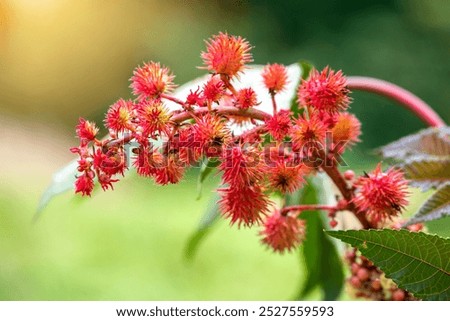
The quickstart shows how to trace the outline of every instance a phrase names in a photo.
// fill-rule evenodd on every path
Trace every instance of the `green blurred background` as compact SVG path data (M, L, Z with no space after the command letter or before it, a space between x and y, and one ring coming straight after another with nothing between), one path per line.
M117 184L116 192L98 193L92 199L80 200L69 193L57 198L45 211L41 220L33 225L31 220L40 195L47 185L51 174L73 157L67 149L76 143L73 129L79 115L100 122L108 105L119 97L129 97L128 82L132 69L143 61L157 60L170 67L177 76L179 85L203 73L194 67L201 65L199 54L204 47L203 40L220 31L245 36L252 44L255 63L279 62L289 64L306 58L321 68L327 64L350 75L365 75L385 79L409 89L430 104L447 122L450 118L450 54L450 2L446 0L371 0L242 1L46 0L0 0L0 166L0 300L198 300L216 299L279 300L293 298L304 278L297 254L277 256L259 245L256 230L236 230L222 221L201 248L197 258L190 265L183 261L183 250L189 237L206 207L209 194L217 182L217 177L208 182L202 200L195 201L195 171L190 172L183 183L176 186L157 187L143 179L130 179ZM424 127L422 123L407 112L384 99L355 92L352 110L363 122L363 143L346 157L359 170L371 166L376 159L370 152L374 148ZM419 194L409 211L418 207Z

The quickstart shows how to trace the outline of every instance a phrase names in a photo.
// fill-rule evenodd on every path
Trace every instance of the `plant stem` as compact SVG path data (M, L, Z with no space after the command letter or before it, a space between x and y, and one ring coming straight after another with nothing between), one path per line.
M341 174L336 166L323 166L321 167L333 181L341 193L344 198L348 202L347 209L355 214L358 219L362 225L365 230L372 227L369 221L368 221L364 212L359 212L351 201L353 197L353 191L347 185L347 183L344 178Z
M337 210L337 207L332 205L309 204L308 204L306 205L297 205L289 206L282 208L281 213L282 215L286 215L288 212L293 211L299 211L318 210L324 210L333 211Z
M444 126L445 122L440 117L429 105L409 91L392 83L386 81L368 77L351 76L347 78L347 85L349 89L365 91L375 93L393 100L400 104L412 112L427 124L430 126L437 127Z
M277 104L275 98L275 94L273 93L271 93L271 98L273 109L273 113L274 117L277 112Z
M248 117L254 119L260 120L264 120L270 117L266 112L252 108L246 109L246 110L231 106L219 106L212 109L212 113L213 112L223 115L234 116L241 116ZM178 124L189 119L193 118L193 115L197 116L206 113L210 112L207 107L200 107L189 111L183 111L172 115L171 120L172 121ZM131 133L127 133L121 138L108 141L103 144L110 147L116 145L125 144L129 142L133 139L133 135ZM256 132L264 130L264 127L257 127Z
M218 106L212 108L212 111L218 114L232 116L242 116L264 121L267 118L271 116L263 111L257 109L251 108L245 110L232 106ZM173 115L171 120L177 123L180 123L193 117L191 114L192 112L196 115L200 115L209 112L208 108L204 107L199 107L192 111L191 113L185 112L181 112Z
M171 95L165 94L161 94L161 96L160 97L171 101L176 103L182 106L184 110L189 110L189 105L185 104L184 102L177 98Z

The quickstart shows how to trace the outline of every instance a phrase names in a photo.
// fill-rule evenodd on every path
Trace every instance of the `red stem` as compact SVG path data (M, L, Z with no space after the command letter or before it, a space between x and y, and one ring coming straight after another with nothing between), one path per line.
M222 115L237 116L242 116L264 121L266 119L271 116L270 115L260 110L252 108L246 109L246 110L231 106L220 106L212 108L212 111ZM196 115L200 115L209 111L207 107L200 107L190 112L183 112L175 114L172 116L171 120L175 122L179 123L188 119L192 118L192 112Z
M245 110L241 109L231 106L218 106L213 109L213 112L224 115L249 117L253 119L262 120L262 121L270 117L268 114L260 110L255 109L251 108ZM189 119L193 118L193 115L197 116L206 113L210 112L207 107L199 107L194 110L190 111L183 111L172 115L171 120L176 123L180 123ZM113 145L122 144L128 143L134 136L130 134L126 134L121 138L112 140L108 142L104 143L104 145L113 146ZM263 130L263 127L257 127L256 131Z
M275 94L273 93L271 93L271 98L273 109L273 113L274 117L277 112L277 106L275 98Z
M306 205L296 205L284 207L281 211L281 214L284 215L291 211L299 211L318 210L324 210L333 211L337 210L337 207L332 205L309 204L308 204Z
M394 84L386 81L368 77L350 76L352 77L347 77L347 85L350 90L358 90L370 92L392 99L411 111L427 124L434 127L444 126L445 122L440 117L429 105L409 91Z
M348 202L347 209L355 214L358 219L362 225L364 229L368 229L372 227L369 221L368 221L364 212L359 212L352 201L353 193L352 189L348 187L347 182L341 174L336 166L322 166L322 168L333 181L341 193L344 198Z

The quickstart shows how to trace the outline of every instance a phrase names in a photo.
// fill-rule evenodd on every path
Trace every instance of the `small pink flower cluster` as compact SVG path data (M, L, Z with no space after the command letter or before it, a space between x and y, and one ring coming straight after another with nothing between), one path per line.
M351 101L345 78L341 71L336 72L327 67L321 72L314 70L298 87L297 94L300 113L297 117L288 110L289 106L277 107L277 94L286 90L289 82L287 68L280 64L269 64L263 69L260 80L273 104L273 115L258 110L259 100L253 87L235 88L237 80L252 59L250 44L243 38L220 33L206 42L206 51L201 54L205 67L211 74L205 82L181 100L172 95L174 75L161 63L150 62L136 68L130 80L134 100L120 99L109 107L104 122L109 134L104 140L97 139L98 129L95 124L80 118L76 131L81 143L70 150L79 155L78 168L79 173L75 185L75 192L90 196L93 190L95 177L104 190L111 188L126 171L128 157L139 175L152 178L159 185L179 183L186 169L212 157L220 161L219 170L222 174L222 187L217 190L221 197L219 204L223 216L239 226L264 225L261 233L263 242L278 252L294 249L305 237L305 223L298 218L299 210L276 209L269 197L273 191L283 195L297 191L305 183L305 176L323 170L328 173L325 167L337 168L337 158L346 148L359 141L361 132L359 119L346 111ZM345 196L345 205L329 209L335 226L334 214L338 210L348 209L352 206L364 212L375 222L394 216L406 205L405 183L400 172L391 170L385 173L378 167L374 173L355 181L356 195ZM235 136L230 124L252 123L253 128ZM131 142L137 145L129 156L125 151L125 145ZM167 101L178 104L178 110L168 110ZM336 171L332 180L339 180L340 171ZM164 142L156 147L154 139Z

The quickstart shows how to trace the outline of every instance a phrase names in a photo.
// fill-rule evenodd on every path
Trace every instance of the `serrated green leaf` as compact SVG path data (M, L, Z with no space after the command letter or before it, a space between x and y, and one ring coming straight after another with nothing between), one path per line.
M201 197L202 193L202 189L203 183L205 180L213 171L220 163L220 161L216 159L208 158L204 159L201 165L197 182L197 198L195 199L199 200Z
M323 300L336 300L341 292L344 281L344 274L341 260L336 246L328 236L324 232L324 224L320 211L304 211L300 217L306 221L306 233L307 237L304 242L302 248L302 254L306 267L308 275L306 281L296 299L301 300L317 287L321 288L323 292ZM290 194L286 205L303 204L309 204L326 203L324 193L326 193L320 177L315 177L300 191L295 196ZM333 266L332 270L329 266Z
M405 230L359 230L337 231L327 231L328 234L354 246L360 250L362 254L369 259L385 273L387 277L393 279L399 287L407 290L419 298L426 300L450 300L450 239L446 239L433 235L422 233L416 233Z
M379 151L384 158L393 158L398 160L405 161L412 157L423 156L421 157L448 158L450 154L450 141L449 137L450 133L450 127L446 126L438 128L430 128L422 130L415 134L409 135L380 148Z
M422 206L419 210L405 225L406 226L417 223L429 221L439 219L450 215L450 183L448 183L442 187L435 192Z
M219 220L220 215L218 203L219 197L218 193L215 193L213 197L211 197L206 210L200 221L197 229L190 237L185 249L184 254L186 260L192 261L196 254L201 243L204 239L211 231L212 226Z
M442 158L430 158L414 157L404 163L399 165L403 171L405 175L410 181L410 185L421 188L425 191L431 188L437 188L450 180L450 156L448 159Z

